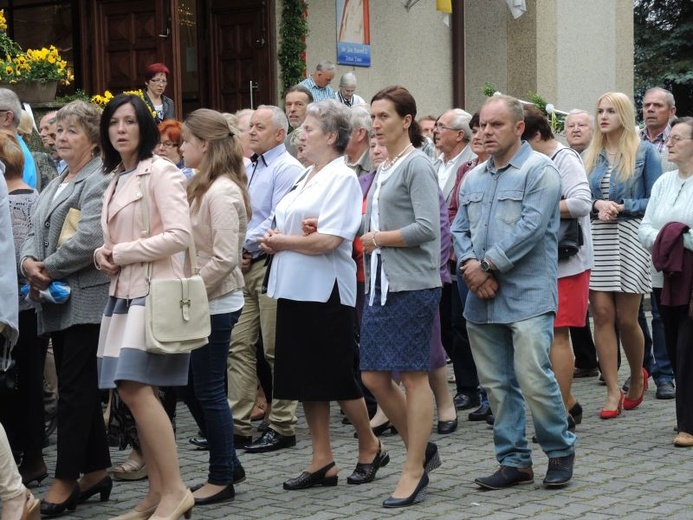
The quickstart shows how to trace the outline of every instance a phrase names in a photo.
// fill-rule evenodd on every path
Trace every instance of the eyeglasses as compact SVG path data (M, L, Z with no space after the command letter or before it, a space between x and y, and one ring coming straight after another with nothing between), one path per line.
M167 79L152 79L148 81L150 82L162 84L167 84Z
M177 146L176 143L169 141L161 141L163 142L159 142L158 145L159 146L167 148L173 148Z
M461 131L463 129L457 128L449 127L439 123L438 123L434 125L434 128L440 131L445 130L457 131Z
M692 140L693 138L688 138L677 136L676 135L672 136L670 135L665 141L665 143L677 144L681 141L688 140Z

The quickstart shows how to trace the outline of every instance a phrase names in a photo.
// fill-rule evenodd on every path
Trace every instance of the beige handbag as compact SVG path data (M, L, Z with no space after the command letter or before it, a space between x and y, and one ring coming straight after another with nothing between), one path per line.
M68 239L74 235L77 229L81 216L81 211L76 208L70 208L63 223L57 244L59 248L67 239Z
M155 354L183 354L207 344L211 329L209 306L206 289L197 267L194 240L191 236L188 252L193 273L189 278L163 279L151 279L152 264L148 263L146 267L146 282L148 286L148 294L145 300L145 332L147 352ZM145 229L145 236L149 237L150 225L148 195L145 186L140 177L140 189L143 196L143 221Z

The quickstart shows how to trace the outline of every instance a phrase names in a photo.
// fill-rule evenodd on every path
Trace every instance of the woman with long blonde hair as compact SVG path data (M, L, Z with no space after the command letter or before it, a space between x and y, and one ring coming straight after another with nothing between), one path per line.
M651 292L650 255L638 241L638 229L648 203L652 187L662 171L659 155L651 144L640 141L635 125L635 110L632 102L625 94L618 92L607 92L600 97L597 104L593 138L586 152L585 165L592 195L592 232L594 251L594 264L590 281L590 298L595 326L595 342L602 372L607 388L606 402L600 413L602 419L616 418L623 409L632 410L642 402L647 386L648 373L642 366L644 351L644 337L637 320L639 306L643 295ZM617 359L618 346L617 329L630 369L631 382L626 397L619 389Z
M197 169L199 173L191 180L187 188L193 234L197 253L193 261L205 283L209 300L211 319L211 331L208 344L192 352L188 385L184 399L208 442L209 450L209 474L206 482L193 488L196 505L205 505L233 499L235 495L234 484L245 479L245 473L235 452L233 437L233 418L226 399L225 384L226 365L230 344L231 332L241 313L244 301L242 291L244 280L240 267L242 251L250 209L242 146L236 131L221 113L208 109L199 109L189 115L183 124L183 141L180 149L186 167Z

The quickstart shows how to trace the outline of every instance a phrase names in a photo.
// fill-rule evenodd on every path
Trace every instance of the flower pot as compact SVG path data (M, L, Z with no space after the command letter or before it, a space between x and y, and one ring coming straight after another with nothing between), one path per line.
M4 84L0 84L0 86L7 88L14 91L22 102L35 103L44 103L56 100L57 81L49 81L47 82L26 83Z

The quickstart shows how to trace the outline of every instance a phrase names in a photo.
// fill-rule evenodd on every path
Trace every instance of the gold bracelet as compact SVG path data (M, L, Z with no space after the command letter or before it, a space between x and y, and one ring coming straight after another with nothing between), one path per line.
M377 233L378 232L374 232L372 235L372 242L375 248L379 248L380 247L377 243L375 238Z

